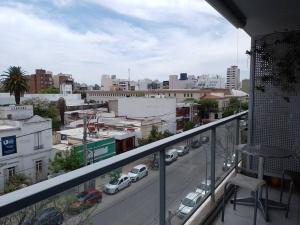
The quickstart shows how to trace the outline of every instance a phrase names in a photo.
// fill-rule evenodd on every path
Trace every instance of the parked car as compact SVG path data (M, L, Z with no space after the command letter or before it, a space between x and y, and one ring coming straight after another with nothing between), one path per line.
M119 178L115 178L111 180L108 184L106 184L104 189L105 193L110 194L114 194L127 187L131 185L131 180L129 176L127 175L121 175Z
M128 175L133 183L134 182L135 182L144 177L148 175L148 169L146 165L142 164L138 165L133 168L132 169L128 174Z
M209 137L207 136L202 136L201 139L202 144L208 143L209 141Z
M235 159L235 154L232 154L231 157L229 157L225 158L223 164L223 168L222 166L223 171L227 171L228 170L234 165Z
M176 146L175 148L178 154L178 156L182 156L188 153L189 153L189 149L190 149L188 145L179 145L181 146Z
M202 144L200 139L194 139L193 141L192 139L191 146L193 148L199 148Z
M178 217L183 218L190 214L195 207L199 204L202 197L202 196L200 193L196 192L190 192L192 193L188 193L186 197L182 200L178 209L177 212Z
M195 192L196 192L200 194L201 194L202 197L206 195L205 194L209 192L210 190L211 181L212 180L208 179L203 181L198 185L197 186Z
M102 193L96 189L89 189L87 190L82 192L77 195L75 200L71 203L70 210L75 211L80 211L84 209L88 208L102 201Z
M177 150L175 149L172 149L168 150L165 154L165 161L168 165L169 164L177 160L178 156Z
M64 219L63 215L61 211L54 207L50 207L52 208L47 208L39 211L32 216L25 220L24 225L60 225L63 223Z

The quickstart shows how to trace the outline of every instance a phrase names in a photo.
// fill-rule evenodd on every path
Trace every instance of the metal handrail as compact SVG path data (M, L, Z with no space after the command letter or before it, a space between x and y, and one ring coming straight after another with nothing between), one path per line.
M118 168L149 155L153 154L153 153L165 150L169 146L176 144L194 136L210 130L232 121L233 121L247 115L248 111L246 111L227 117L193 129L166 138L146 145L101 161L78 169L42 182L30 186L4 195L0 197L0 218L22 209L43 200L67 190Z

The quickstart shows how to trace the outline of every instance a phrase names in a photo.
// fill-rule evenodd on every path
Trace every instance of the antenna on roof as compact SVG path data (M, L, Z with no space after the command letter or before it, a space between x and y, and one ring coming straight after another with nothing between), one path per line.
M129 87L131 86L130 83L130 68L128 68L128 90L132 89Z
M239 47L239 41L238 43L239 39L239 30L237 27L236 38L236 64L238 67L238 61L239 53L238 55Z

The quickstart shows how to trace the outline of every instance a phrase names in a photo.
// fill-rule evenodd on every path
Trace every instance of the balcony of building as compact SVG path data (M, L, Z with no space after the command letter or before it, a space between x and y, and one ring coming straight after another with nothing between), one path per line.
M19 224L89 224L140 225L219 224L253 224L254 206L237 205L235 212L227 200L224 223L220 221L220 210L224 192L224 185L233 176L238 165L247 169L257 177L259 162L255 157L240 157L237 151L239 144L266 145L281 148L282 152L291 151L293 156L286 159L271 159L265 161L263 179L268 183L270 200L278 201L281 188L272 186L272 179L280 178L284 170L299 171L300 126L299 103L299 39L299 14L300 3L296 0L283 1L275 0L255 0L251 1L223 0L208 0L212 5L234 25L245 30L252 38L251 49L247 52L251 57L249 112L243 112L138 148L110 158L0 197L0 224L10 225ZM257 214L257 224L276 224L299 225L299 195L295 189L291 200L289 216L285 218L289 180L286 180L281 209L268 208L269 218L263 217L260 209ZM237 197L251 196L250 191L240 187ZM225 194L231 199L233 189L229 188ZM140 171L143 166L134 168L138 165L145 165L148 169Z

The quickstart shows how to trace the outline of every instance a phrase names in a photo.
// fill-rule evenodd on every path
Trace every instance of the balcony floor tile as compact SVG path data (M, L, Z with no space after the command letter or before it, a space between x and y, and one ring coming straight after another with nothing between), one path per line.
M269 209L270 222L265 221L258 210L258 214L257 225L300 225L300 194L295 191L292 198L290 206L289 218L285 218L285 211L278 210L274 209ZM233 209L233 205L228 202L226 206L225 213L225 220L223 223L221 220L221 212L216 219L212 224L213 225L253 225L253 215L254 211L253 207L247 206L237 205L235 212ZM279 200L279 193L280 193L278 189L270 189L269 192L270 199ZM249 196L249 192L243 189L239 189L237 196L238 198L241 197ZM285 193L283 201L286 202L287 200L287 191Z

